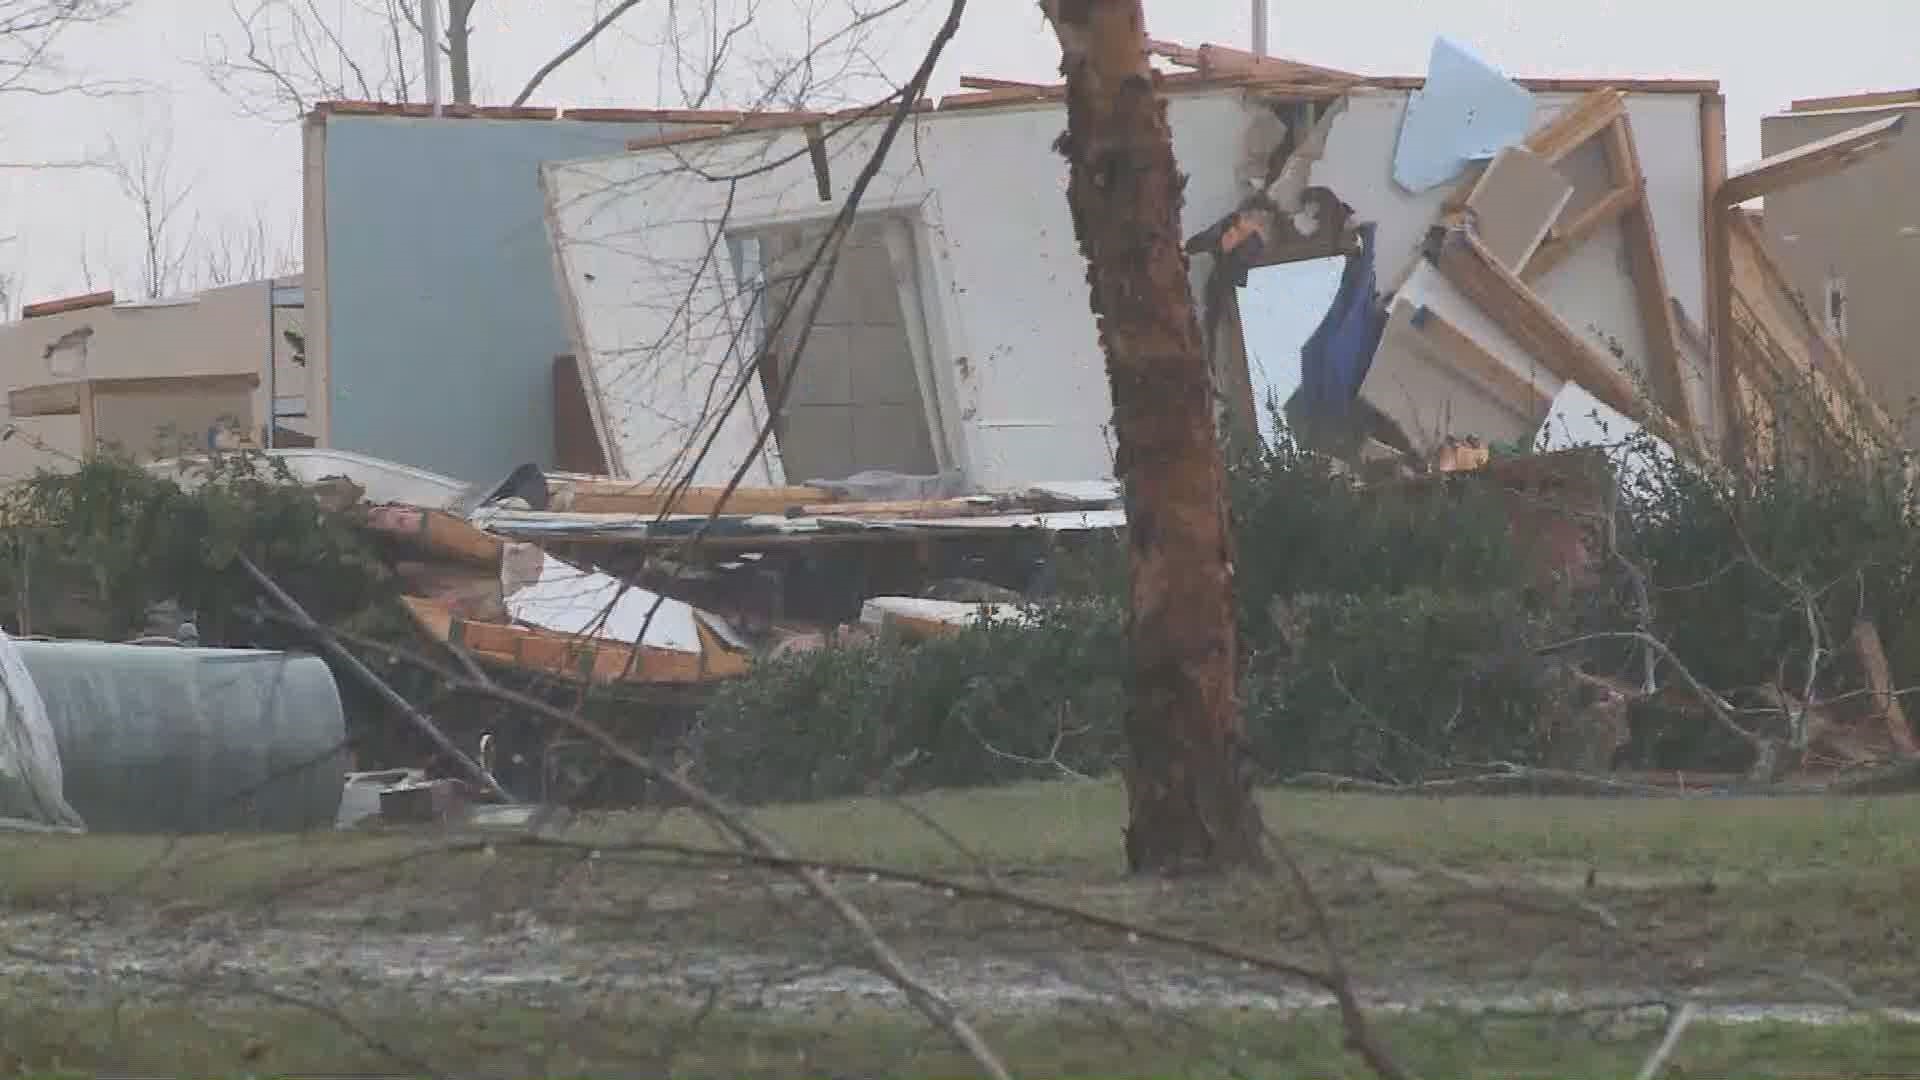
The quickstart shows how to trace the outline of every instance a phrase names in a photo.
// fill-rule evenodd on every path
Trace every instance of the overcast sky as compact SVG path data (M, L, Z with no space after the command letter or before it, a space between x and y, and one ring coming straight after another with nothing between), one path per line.
M1717 77L1729 98L1730 159L1737 165L1757 154L1759 117L1795 97L1919 85L1920 5L1882 0L1826 0L1812 20L1763 19L1763 7L1717 0L1607 0L1545 5L1478 0L1357 0L1306 4L1273 2L1271 51L1367 74L1421 73L1434 35L1448 33L1514 75ZM235 99L210 84L203 62L235 37L236 19L228 0L133 0L133 9L110 25L71 33L59 46L71 74L138 82L139 92L109 97L0 98L0 162L66 160L171 144L172 180L191 189L179 222L204 249L223 245L222 237L264 222L281 254L298 262L299 143L296 124L247 116ZM0 273L14 277L29 300L110 285L137 292L140 227L133 207L105 172L0 170ZM680 99L659 50L669 0L645 0L611 33L557 74L534 98L540 104L646 106ZM485 103L508 101L527 77L612 0L480 0L475 39L477 98ZM935 87L951 91L966 72L1035 80L1050 77L1058 62L1054 44L1032 0L974 0ZM728 86L739 88L797 40L802 8L814 12L816 28L845 25L848 0L707 0L740 10L757 1L762 28L742 39ZM1238 0L1147 0L1149 27L1156 36L1190 42L1246 43L1250 13ZM946 6L943 0L909 0L906 11L891 17L864 43L865 55L898 78L912 69ZM353 12L373 0L299 0L364 31L370 24Z

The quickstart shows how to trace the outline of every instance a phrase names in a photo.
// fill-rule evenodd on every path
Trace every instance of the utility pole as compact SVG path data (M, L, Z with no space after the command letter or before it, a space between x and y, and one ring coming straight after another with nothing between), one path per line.
M421 0L424 53L424 65L428 102L435 116L441 115L443 98L441 93L439 0Z
M1256 56L1263 57L1268 56L1268 0L1251 0L1252 6L1251 15L1252 51Z

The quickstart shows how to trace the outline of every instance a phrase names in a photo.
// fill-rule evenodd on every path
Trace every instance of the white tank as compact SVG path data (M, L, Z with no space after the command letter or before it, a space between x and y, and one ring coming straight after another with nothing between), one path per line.
M65 799L92 832L177 833L236 831L298 831L333 827L340 806L348 761L344 712L330 669L317 657L276 652L127 645L106 643L17 641L18 650L44 702L60 754Z

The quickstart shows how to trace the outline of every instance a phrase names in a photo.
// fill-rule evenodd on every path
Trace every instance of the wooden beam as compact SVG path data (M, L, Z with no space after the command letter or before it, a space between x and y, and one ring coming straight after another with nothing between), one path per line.
M1203 63L1200 50L1169 41L1149 38L1147 42L1147 50L1150 56L1158 57L1180 66L1197 70L1201 68Z
M581 481L566 485L559 500L565 504L561 509L577 513L655 515L669 511L676 514L707 515L719 508L719 513L732 515L783 514L802 505L834 502L829 492L804 486L765 488L742 487L734 490L724 503L720 501L726 489L715 487L689 487L668 502L675 493L668 487L658 487L648 483L624 483L617 481Z
M1555 225L1546 239L1525 266L1520 275L1527 281L1536 281L1563 261L1596 231L1619 218L1643 199L1642 187L1615 188L1577 212L1565 225Z
M1562 379L1577 383L1609 407L1643 424L1649 432L1667 441L1675 451L1686 454L1697 450L1659 409L1642 399L1631 380L1605 355L1571 328L1517 276L1506 270L1468 229L1447 229L1429 255L1442 275L1528 352Z
M962 88L974 90L1015 90L1040 91L1045 89L1045 84L1034 83L973 75L962 75L959 81Z
M1311 83L1322 82L1341 84L1357 84L1364 81L1364 77L1352 72L1322 67L1291 59L1271 56L1263 57L1245 50L1214 44L1203 44L1199 50L1200 70L1205 74L1234 75L1245 74Z
M1728 174L1724 95L1703 96L1700 106L1703 204L1702 221L1706 276L1706 353L1721 412L1720 429L1723 459L1731 465L1749 460L1742 445L1749 422L1727 344L1731 319L1731 286L1727 246L1729 224L1719 196Z
M1920 88L1895 91L1797 99L1791 103L1790 112L1804 112L1889 106L1920 103Z
M1257 76L1306 83L1359 84L1368 80L1357 73L1322 67L1282 57L1261 56L1245 50L1216 44L1204 44L1196 48L1158 39L1148 39L1147 46L1148 54L1195 71L1203 77Z
M1631 275L1647 345L1655 392L1661 399L1661 405L1682 430L1693 432L1697 425L1685 375L1685 360L1681 352L1669 297L1670 293L1652 214L1644 195L1628 208L1622 222ZM1622 113L1606 131L1604 147L1615 184L1644 190L1645 182L1629 117Z
M1615 121L1625 115L1625 92L1610 87L1591 92L1566 107L1545 125L1530 134L1526 140L1527 148L1552 163L1557 163L1573 151L1604 131Z
M1827 329L1825 322L1808 309L1786 273L1776 260L1758 223L1746 216L1736 214L1730 236L1738 234L1750 265L1746 280L1762 283L1762 287L1790 305L1803 337L1809 365L1838 378L1851 394L1854 410L1865 414L1862 419L1880 435L1890 440L1897 439L1895 425L1874 396L1841 344ZM1814 348L1821 354L1816 360Z
M111 290L28 304L21 309L21 319L29 319L111 305L115 304L115 293Z
M1504 405L1523 416L1543 414L1551 408L1553 396L1540 386L1503 363L1451 321L1423 304L1412 314L1411 325L1428 347L1452 367L1485 389Z
M1556 165L1569 154L1606 129L1614 118L1624 114L1625 93L1615 88L1609 87L1593 91L1567 106L1529 134L1522 145L1551 165ZM1443 204L1443 213L1454 213L1465 207L1486 169L1486 164L1474 163L1468 166L1462 178Z
M1732 206L1845 169L1863 158L1888 146L1891 138L1902 130L1906 118L1903 114L1882 118L1764 159L1733 172L1721 188L1719 205Z

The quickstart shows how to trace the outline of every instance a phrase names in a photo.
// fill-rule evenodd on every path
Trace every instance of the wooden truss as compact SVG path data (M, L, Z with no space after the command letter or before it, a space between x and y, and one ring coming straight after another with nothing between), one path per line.
M1729 173L1725 153L1724 98L1712 93L1702 97L1703 235L1707 267L1707 326L1694 327L1670 294L1623 90L1608 88L1588 93L1493 161L1470 171L1446 201L1441 229L1427 254L1443 276L1560 378L1578 383L1607 405L1642 423L1677 449L1751 471L1771 458L1776 428L1794 428L1794 438L1818 435L1856 455L1894 438L1894 427L1837 341L1806 308L1771 254L1761 230L1736 204L1843 169L1885 147L1902 126L1902 117L1877 120ZM1593 236L1613 222L1621 224L1648 354L1652 401L1647 402L1613 360L1563 323L1531 287ZM1544 230L1505 229L1480 207L1552 206L1550 170L1584 147L1597 144L1606 164L1610 186L1581 203L1561 202ZM1723 424L1718 447L1702 432L1686 385L1684 341L1692 341L1716 377ZM1814 407L1806 416L1781 417L1769 403L1790 389Z
M1611 408L1637 420L1681 450L1694 449L1696 418L1686 387L1678 324L1672 304L1623 90L1608 88L1587 93L1488 165L1471 170L1448 199L1443 219L1448 230L1429 254L1445 278L1471 299L1560 378L1578 383ZM1614 361L1566 325L1530 287L1602 228L1617 221L1622 225L1636 294L1636 309L1646 336L1654 402L1646 402ZM1582 148L1597 143L1606 161L1610 187L1579 206L1564 198L1545 229L1495 252L1486 242L1491 226L1477 208L1511 202L1516 198L1501 187L1504 175L1548 171Z

